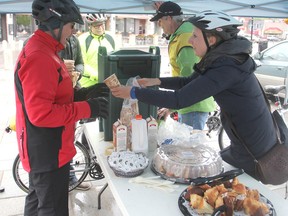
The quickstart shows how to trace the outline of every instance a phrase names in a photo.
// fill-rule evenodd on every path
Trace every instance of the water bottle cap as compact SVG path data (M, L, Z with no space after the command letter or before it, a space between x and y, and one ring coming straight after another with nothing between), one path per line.
M139 114L135 116L136 121L137 120L141 120L142 119L142 115Z

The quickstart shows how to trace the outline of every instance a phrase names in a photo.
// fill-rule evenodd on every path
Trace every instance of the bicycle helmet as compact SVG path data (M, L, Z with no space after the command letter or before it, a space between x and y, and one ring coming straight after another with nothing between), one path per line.
M202 30L202 32L213 33L219 36L224 40L228 40L235 37L240 30L236 27L243 25L243 24L231 16L222 12L218 11L207 10L202 12L195 16L188 19L188 21L198 28Z
M73 0L34 0L32 6L32 15L38 22L49 26L52 20L56 19L55 18L59 20L65 24L69 22L75 22L80 24L84 24L83 20L81 16L79 8L77 6ZM50 19L53 18L55 19Z
M107 16L105 14L101 14L100 13L96 14L87 14L85 18L86 22L89 24L98 23L102 23L106 21L107 20Z

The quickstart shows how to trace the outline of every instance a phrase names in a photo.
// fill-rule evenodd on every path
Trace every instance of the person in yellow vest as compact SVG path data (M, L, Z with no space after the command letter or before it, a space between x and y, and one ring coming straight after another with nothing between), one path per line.
M115 42L112 36L106 33L105 32L105 23L107 19L106 15L102 14L87 14L84 20L88 23L89 31L82 34L78 37L81 49L83 59L84 63L84 72L80 80L81 87L89 87L98 83L98 50L99 46L103 46L107 48L107 52L112 52L115 48Z
M156 15L149 21L158 21L159 26L163 29L163 34L170 35L169 40L169 45L168 49L169 55L169 59L172 70L172 77L185 77L189 76L194 72L193 68L194 64L198 63L200 59L195 55L194 50L192 46L188 41L192 34L193 27L191 23L187 22L183 22L183 13L181 7L177 4L168 0L167 2L155 2L155 6L158 10ZM193 127L193 129L203 130L208 117L209 113L215 110L216 105L213 97L210 97L193 105L179 110L177 110L178 114L178 121L184 123ZM166 116L170 114L170 111L165 108L160 110L159 114Z

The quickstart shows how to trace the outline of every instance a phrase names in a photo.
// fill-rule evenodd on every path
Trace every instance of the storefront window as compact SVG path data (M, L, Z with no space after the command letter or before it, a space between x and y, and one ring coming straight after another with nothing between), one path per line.
M129 34L132 34L130 33L134 34L135 32L135 19L131 18L127 18L126 21L126 29Z
M17 30L16 34L16 38L19 40L25 40L32 34L31 15L25 15L17 14L16 17L17 26L16 29ZM9 34L10 32L10 27L9 29Z
M116 33L123 33L124 31L124 18L120 19L117 18L116 21Z
M135 34L135 19L133 18L116 18L116 33L122 33L123 36L128 36L130 34Z

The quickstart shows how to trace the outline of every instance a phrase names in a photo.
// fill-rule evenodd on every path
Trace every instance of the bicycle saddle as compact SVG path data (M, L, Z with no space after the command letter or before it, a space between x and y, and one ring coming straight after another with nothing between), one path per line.
M266 85L264 88L265 92L273 94L278 94L280 91L285 89L287 87L284 85L275 86L271 85Z

